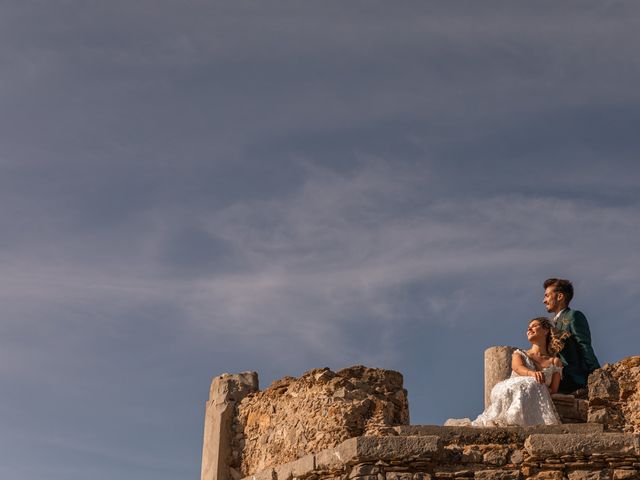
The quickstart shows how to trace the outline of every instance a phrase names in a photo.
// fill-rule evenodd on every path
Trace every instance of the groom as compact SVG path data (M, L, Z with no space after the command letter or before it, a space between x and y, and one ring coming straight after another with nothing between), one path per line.
M544 303L548 312L555 314L553 322L558 330L571 332L571 336L566 340L565 345L559 356L564 366L562 378L558 392L567 394L586 387L589 374L600 367L591 345L591 338L589 326L586 318L582 312L569 308L569 304L573 297L573 286L570 280L551 278L544 282Z

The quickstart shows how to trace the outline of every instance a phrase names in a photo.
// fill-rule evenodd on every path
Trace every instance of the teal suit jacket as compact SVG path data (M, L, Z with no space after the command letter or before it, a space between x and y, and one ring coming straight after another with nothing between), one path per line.
M589 326L586 318L582 312L567 308L560 316L557 320L556 329L564 331L568 331L572 334L566 341L563 349L559 354L560 359L564 365L563 374L559 389L559 393L571 393L580 388L586 387L589 374L601 367L591 345L591 336Z

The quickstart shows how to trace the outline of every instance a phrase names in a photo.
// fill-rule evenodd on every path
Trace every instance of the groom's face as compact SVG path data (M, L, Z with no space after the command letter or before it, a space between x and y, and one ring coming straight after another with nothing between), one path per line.
M545 290L543 302L548 312L552 312L556 313L562 309L561 300L563 295L556 292L553 286L549 286Z

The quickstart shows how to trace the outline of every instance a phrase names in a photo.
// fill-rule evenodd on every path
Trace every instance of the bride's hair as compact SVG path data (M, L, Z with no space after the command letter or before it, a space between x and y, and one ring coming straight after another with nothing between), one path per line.
M567 331L560 331L554 327L549 318L545 317L536 317L529 321L530 324L535 321L539 322L541 326L549 331L546 340L546 345L547 351L550 356L556 356L564 347L566 339L571 336L571 333Z

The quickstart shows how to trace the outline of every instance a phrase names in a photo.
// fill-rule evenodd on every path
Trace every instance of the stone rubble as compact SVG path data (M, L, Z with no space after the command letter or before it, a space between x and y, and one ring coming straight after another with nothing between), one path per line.
M607 364L590 375L589 379L588 422L602 423L607 431L631 432L640 433L640 356L631 356L613 364Z
M406 391L403 387L403 376L395 371L355 366L334 372L327 368L311 370L298 378L287 377L277 381L263 391L249 395L238 404L233 424L234 435L231 451L231 468L243 475L249 475L264 468L288 462L307 454L332 447L350 438L366 435L375 436L396 434L391 427L409 423L409 411Z

